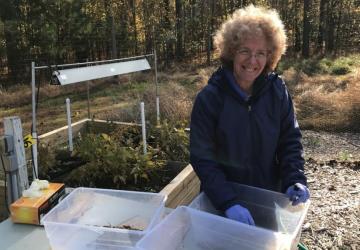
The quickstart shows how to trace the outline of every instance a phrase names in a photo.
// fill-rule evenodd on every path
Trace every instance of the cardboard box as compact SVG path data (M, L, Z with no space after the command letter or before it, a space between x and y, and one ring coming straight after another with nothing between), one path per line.
M10 207L11 217L12 221L16 223L20 223L40 225L41 218L57 204L59 200L59 198L65 195L65 185L61 183L49 183L49 188L41 190L43 196L36 198L28 198L22 197L13 203L12 203Z

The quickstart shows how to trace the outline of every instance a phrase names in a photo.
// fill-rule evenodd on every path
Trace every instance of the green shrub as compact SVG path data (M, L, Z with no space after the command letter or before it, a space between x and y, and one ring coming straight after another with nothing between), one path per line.
M120 188L125 185L135 185L148 182L156 170L164 166L165 162L160 160L152 160L156 154L155 150L149 146L147 155L143 155L141 144L134 148L130 146L121 145L106 134L94 135L96 134L87 134L78 141L75 147L74 153L86 161L87 163L75 170L66 178L65 182L72 186L91 186L93 187Z
M188 134L184 131L185 123L179 122L178 124L170 123L164 121L160 127L155 127L150 129L150 136L149 140L153 145L153 147L161 151L166 156L164 156L167 160L176 161L189 162L189 138Z
M281 74L286 70L292 67L299 72L301 71L311 76L319 74L324 74L343 75L351 72L352 68L356 67L360 65L360 57L357 53L346 57L339 57L335 59L330 58L326 57L321 59L317 58L301 59L290 59L288 58L281 60L277 68L277 72Z
M331 74L336 75L344 75L351 72L351 70L349 66L347 65L334 65L330 68Z
M66 184L72 186L84 186L110 188L123 188L136 190L140 187L145 188L149 188L148 183L155 183L155 186L160 186L162 182L169 182L168 176L161 176L159 172L169 171L164 169L164 167L167 161L177 161L188 162L189 158L189 141L187 133L181 128L185 125L181 123L176 125L165 122L160 127L151 127L147 130L149 131L147 150L147 154L143 155L143 147L141 137L141 128L133 126L123 126L115 128L109 134L105 133L98 134L90 133L82 136L76 141L73 154L86 162L86 164L72 171L69 176L64 180Z
M325 74L330 73L330 67L332 66L333 62L328 58L324 58L322 59L318 62L319 68L319 73Z
M285 73L283 72L289 69L295 65L295 61L291 59L285 58L281 60L280 61L278 65L277 64L276 72L280 74L281 74Z
M351 72L351 68L359 64L359 61L358 61L356 56L354 55L355 56L344 57L340 57L336 59L330 69L331 74L336 75L344 75Z

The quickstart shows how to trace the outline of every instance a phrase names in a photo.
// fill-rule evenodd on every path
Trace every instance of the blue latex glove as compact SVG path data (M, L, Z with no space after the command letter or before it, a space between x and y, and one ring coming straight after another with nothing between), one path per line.
M247 224L256 226L255 225L255 223L249 211L245 208L239 205L233 205L232 207L228 208L225 212L226 217L230 219L238 221Z
M301 202L305 202L309 199L310 195L309 189L304 185L300 183L296 183L288 188L286 192L286 194L290 199L292 201L292 205L297 205Z

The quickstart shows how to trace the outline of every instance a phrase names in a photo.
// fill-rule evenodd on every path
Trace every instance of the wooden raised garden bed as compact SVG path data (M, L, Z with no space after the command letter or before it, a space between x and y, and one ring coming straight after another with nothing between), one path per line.
M183 170L179 172L177 176L170 181L160 192L161 193L168 196L166 206L170 208L174 208L180 205L186 205L190 203L193 199L199 193L200 187L200 182L193 170L192 166L189 163ZM39 140L42 145L46 145L63 144L67 142L67 131L68 127L64 125L64 127L57 129L45 134L39 136ZM106 132L105 125L110 123L109 122L102 120L95 120L85 119L78 122L72 124L73 134L74 138L80 132L84 132L91 121L92 128L96 127L98 133ZM140 126L139 124L129 123L115 122L111 122L111 124L122 126Z

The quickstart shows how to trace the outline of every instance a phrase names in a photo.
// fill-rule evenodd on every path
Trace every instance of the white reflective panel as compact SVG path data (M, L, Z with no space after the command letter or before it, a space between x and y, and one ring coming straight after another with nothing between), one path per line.
M97 79L107 77L135 72L150 69L150 66L146 58L138 60L130 61L99 65L95 66L82 67L70 69L58 70L54 72L54 76L56 76L60 84L61 85L65 85L84 81Z

